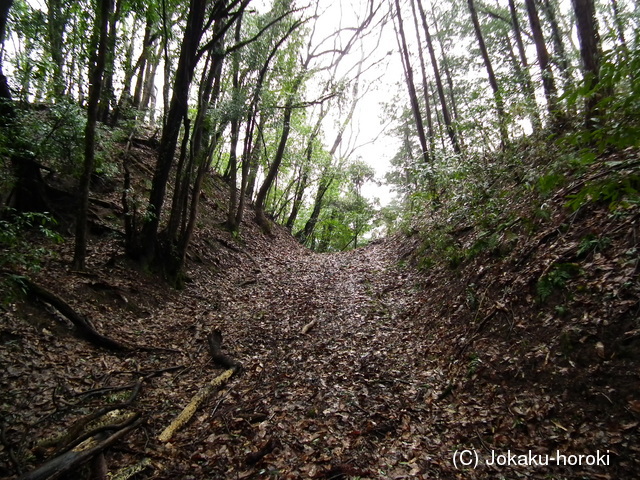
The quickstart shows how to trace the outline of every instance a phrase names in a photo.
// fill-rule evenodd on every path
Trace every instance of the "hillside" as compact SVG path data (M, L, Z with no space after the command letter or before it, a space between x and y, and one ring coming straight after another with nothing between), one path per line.
M203 214L189 258L188 281L183 291L172 290L151 274L137 271L121 256L114 229L102 228L91 242L89 274L69 271L72 240L67 238L34 281L59 296L106 335L134 349L115 354L74 336L67 320L57 310L35 298L6 307L0 338L0 357L3 367L1 477L16 478L57 453L54 441L37 443L69 430L76 420L105 406L122 403L139 391L125 409L138 413L143 423L106 452L106 468L111 472L147 459L137 478L632 478L639 468L638 399L638 203L629 202L612 209L609 202L588 202L575 213L565 207L567 194L615 173L629 179L637 175L637 150L605 160L549 197L549 218L527 228L525 215L491 233L497 240L478 249L478 239L487 235L472 225L450 229L452 238L468 256L434 259L435 246L424 242L423 234L399 235L352 252L319 255L302 248L280 227L266 237L247 214L240 239L219 228L224 219L225 184L216 179L205 188ZM194 418L165 443L157 437L203 385L221 373L207 351L207 335L216 329L223 331L223 352L243 364L243 370L199 408ZM487 461L500 454L606 455L607 465L582 466L486 466L457 470L453 454L463 448L474 452ZM117 219L118 211L96 219Z

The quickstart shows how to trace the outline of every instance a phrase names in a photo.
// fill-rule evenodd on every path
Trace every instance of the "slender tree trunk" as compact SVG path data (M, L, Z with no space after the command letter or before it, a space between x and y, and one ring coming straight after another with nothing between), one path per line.
M115 108L112 116L111 125L115 126L118 122L123 110L131 106L131 83L136 69L133 63L135 30L136 31L138 23L138 17L136 16L133 23L131 38L127 40L127 46L123 68L124 77L123 82L122 91Z
M563 38L565 38L560 28L557 18L555 5L553 4L553 0L542 0L541 5L550 27L552 41L554 46L555 56L557 58L556 63L563 81L563 87L566 92L573 86L573 79L571 74L570 63L566 51Z
M422 41L418 24L418 17L415 6L415 1L411 0L411 5L418 48L419 60L421 72L423 96L425 103L425 110L429 143L429 157L433 159L435 152L435 138L431 107L431 99L430 90L428 84L428 79L422 47Z
M507 145L508 141L508 137L506 116L502 94L499 87L482 33L475 6L474 0L467 0L468 5L481 54L486 68L489 81L494 97L498 119L498 125L501 143L503 147Z
M320 133L323 121L326 117L328 110L322 109L313 130L309 138L305 152L305 161L302 165L292 205L291 211L287 219L285 226L291 231L294 225L302 205L303 196L308 184L309 170L312 164L312 159L315 143ZM358 80L354 88L357 96L357 86ZM352 115L353 107L350 113Z
M144 84L143 86L142 97L139 104L139 109L144 112L148 111L150 116L152 115L151 99L156 96L156 89L155 82L157 70L160 62L160 54L164 46L163 42L158 45L158 50L152 57L147 59L147 68L144 77Z
M5 50L4 48L6 33L6 26L10 10L14 0L7 0L0 2L0 104L0 116L5 118L7 111L6 104L12 102L12 95L5 75L3 69L3 55ZM4 118L0 119L4 122Z
M312 212L309 218L301 231L297 232L295 236L302 244L306 244L313 234L318 221L323 204L324 197L335 179L335 175L331 170L331 166L328 166L323 169L314 201Z
M188 192L190 184L190 173L193 168L195 152L189 150L189 142L191 130L191 122L188 116L185 116L183 122L183 134L178 163L176 169L174 189L169 219L166 230L167 242L176 243L178 238L178 232L183 219L184 210L188 200Z
M237 158L237 148L239 139L240 121L240 113L236 113L231 120L231 129L229 159L230 178L229 183L229 203L227 215L227 227L232 231L237 231L240 225L236 223L238 197L237 178L238 169ZM240 95L240 81L239 77L240 63L239 52L233 52L232 90L232 95L234 99L238 99ZM242 16L236 22L235 41L237 45L240 42L241 36Z
M282 45L291 34L303 24L298 21L292 24L287 31L274 46L267 57L261 69L258 74L258 78L248 110L246 121L246 130L243 149L239 199L234 221L236 228L240 227L243 217L246 198L247 196L251 197L255 186L257 163L256 147L253 143L253 139L256 126L256 118L266 76L271 62ZM258 128L260 132L264 124L264 116L261 114Z
M284 155L286 146L290 132L291 126L290 124L294 105L294 100L301 85L306 71L306 65L294 81L284 108L283 123L281 135L277 149L264 181L256 197L255 203L256 221L265 231L270 232L271 227L264 213L265 201L268 193L275 179Z
M531 110L531 119L534 132L540 129L542 125L535 96L535 91L532 80L523 40L522 33L514 0L509 0L509 7L513 30L521 66L518 70L525 93L526 100Z
M98 114L98 109L106 60L109 19L113 5L112 0L100 0L96 13L90 65L90 79L89 96L87 112L87 120L85 130L85 155L83 171L79 186L79 205L76 224L76 231L73 268L77 270L84 270L85 266L87 245L87 230L88 208L91 178L94 169L95 147L95 132Z
M425 12L421 2L421 0L417 0L420 14L425 34L435 80L439 99L440 99L441 109L446 129L455 153L460 154L461 150L457 137L455 129L453 125L449 110L445 96L444 89L432 40Z
M292 208L285 224L286 228L291 232L299 213L302 203L304 193L308 185L309 175L308 168L306 165L302 167L302 171L298 182L292 204ZM306 157L308 157L312 154L313 148L311 148Z
M404 69L411 106L419 141L422 149L422 155L425 166L430 163L428 152L428 148L422 115L420 111L420 107L416 91L412 66L406 39L399 0L395 0L397 24L397 37L401 54L403 59Z
M536 49L539 66L541 70L543 88L547 102L548 111L553 125L557 128L561 117L561 112L559 107L555 82L544 37L537 10L534 0L525 0L527 11Z
M115 63L117 36L117 25L120 19L122 8L122 0L116 0L115 10L111 15L109 22L107 42L107 47L105 63L105 69L103 83L101 90L101 94L98 117L102 123L107 123L113 101L115 97L113 85L113 79L115 67Z
M601 55L600 46L600 40L598 32L594 0L572 0L577 26L584 77L585 87L588 93L585 100L585 120L588 128L595 128L602 113L598 108L598 103L603 97L603 92L598 90L600 74Z
M147 263L153 259L156 253L156 246L158 230L168 180L183 118L187 114L189 90L196 65L197 51L203 31L204 16L207 0L191 0L187 23L181 47L181 51L174 82L173 95L169 108L160 143L160 147L149 199L149 210L142 234L142 260Z
M63 97L65 90L65 85L63 73L64 63L64 56L63 49L66 24L68 20L68 16L64 10L64 6L62 0L48 0L47 5L47 27L48 45L53 65L53 92L54 100L58 101Z
M617 0L611 0L611 7L613 16L613 20L615 25L618 39L621 48L625 57L629 57L629 50L624 31L623 19L621 17L619 5Z
M459 116L458 114L457 103L455 96L453 77L450 67L450 63L446 53L446 49L442 39L439 29L436 15L435 14L435 8L432 1L432 15L436 37L440 47L442 58L442 62L441 62L447 83L449 96L453 119L457 120ZM457 139L460 144L462 150L463 144L463 138L457 135Z
M144 36L142 46L142 51L137 63L138 74L134 90L132 104L134 108L139 108L141 100L145 77L146 65L149 55L153 48L151 44L151 18L150 11L148 11L147 16Z
M266 115L261 115L258 126L256 128L256 132L257 134L248 157L249 165L249 170L247 180L246 196L251 200L254 196L258 175L260 168L260 156L261 150L259 144L264 142L263 133L267 117Z

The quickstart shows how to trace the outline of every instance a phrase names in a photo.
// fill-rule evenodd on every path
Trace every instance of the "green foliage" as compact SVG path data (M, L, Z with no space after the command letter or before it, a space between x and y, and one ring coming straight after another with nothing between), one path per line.
M463 248L459 245L449 233L442 229L435 229L424 234L422 246L418 253L418 268L421 270L427 270L431 268L439 262L444 261L449 268L455 269L466 259L467 255Z
M468 357L468 362L467 377L470 377L474 375L482 364L483 363L480 357L477 353L471 353Z
M49 214L29 213L18 214L10 210L6 210L4 219L0 219L0 270L11 273L7 274L1 284L5 292L0 300L4 302L10 301L16 294L16 288L20 288L21 275L13 272L22 271L38 271L44 258L52 254L49 249L34 242L32 237L36 235L50 242L60 243L63 239L54 229L56 222Z
M80 107L70 102L60 102L44 109L18 109L15 127L17 131L17 138L5 139L0 138L1 145L10 145L15 149L20 149L20 155L27 155L35 158L42 163L47 164L62 174L77 174L80 170L84 153L83 147L84 129L86 121L84 113Z
M608 206L610 210L614 210L622 206L627 203L638 203L640 200L640 175L619 175L615 174L603 179L591 182L585 186L577 193L568 196L567 206L574 211L589 203L600 203Z
M537 188L539 192L543 197L547 197L565 183L565 176L558 172L552 172L542 176L538 179Z
M607 237L599 237L593 234L589 234L581 240L578 248L577 255L581 257L590 253L595 252L601 252L605 250L611 243L611 239Z
M17 214L8 210L5 219L0 219L0 269L17 269L38 270L43 257L51 253L44 247L34 245L28 235L33 232L50 241L59 242L63 239L54 229L56 222L50 215L38 213L27 213Z
M567 282L576 276L580 273L580 266L574 263L556 263L547 272L540 277L537 283L536 288L538 299L541 303L546 301L553 293L566 287Z
M480 233L477 239L469 249L466 253L467 258L473 258L484 252L497 252L500 245L499 237L496 232L488 232L484 231Z
M622 52L620 46L605 52L599 81L595 87L589 89L587 81L564 94L567 104L577 106L586 98L593 96L600 99L594 109L598 116L589 119L589 128L578 128L562 139L565 143L580 148L584 163L590 163L601 153L640 145L640 118L637 114L640 110L640 78L637 74L640 69L640 51L636 50Z

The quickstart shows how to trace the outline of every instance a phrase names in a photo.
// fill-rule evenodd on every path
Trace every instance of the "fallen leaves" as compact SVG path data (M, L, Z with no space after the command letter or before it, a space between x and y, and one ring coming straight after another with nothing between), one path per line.
M190 264L188 289L176 293L152 278L94 256L96 275L89 280L67 272L64 263L51 265L44 279L50 288L63 285L71 294L69 301L107 334L159 347L157 351L137 351L127 358L98 351L68 335L53 314L29 305L10 311L0 327L1 409L4 439L0 444L0 476L15 475L16 464L28 468L41 461L29 455L34 438L54 434L96 405L117 401L118 390L149 374L135 407L146 420L146 432L133 434L110 458L110 470L153 458L140 478L167 479L267 478L282 479L317 478L544 478L555 477L631 478L640 467L637 341L640 337L636 315L638 302L637 256L630 228L616 228L607 250L572 259L582 231L614 231L608 212L596 212L572 223L574 230L559 232L557 226L531 240L523 236L513 253L502 258L482 256L455 272L439 268L422 274L397 264L406 256L410 239L389 240L357 251L325 255L310 254L279 228L271 239L247 224L239 241L206 221L193 244L200 263ZM541 452L587 453L608 448L615 452L617 463L608 470L487 468L459 471L452 464L452 453L463 446L487 453L488 449L529 449ZM218 328L225 332L225 351L244 365L243 373L223 390L202 402L195 416L164 444L155 439L207 381L220 373L206 355L206 333ZM536 298L535 283L542 271L558 260L583 262L571 285L544 304Z

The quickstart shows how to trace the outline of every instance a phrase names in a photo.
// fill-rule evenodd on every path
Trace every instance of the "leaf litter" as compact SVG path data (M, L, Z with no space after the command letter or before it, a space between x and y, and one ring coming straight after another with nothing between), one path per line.
M60 295L104 333L124 343L157 347L125 355L102 351L70 335L69 326L55 310L31 301L7 306L0 329L1 398L0 477L13 478L34 468L54 452L37 446L38 440L64 432L74 421L104 405L123 401L138 378L144 378L143 389L132 407L146 419L143 427L109 450L108 463L111 472L149 457L150 465L135 478L165 479L428 478L632 478L640 468L639 408L637 205L616 218L607 209L593 206L578 217L561 208L544 230L527 234L518 230L521 239L505 257L479 256L455 270L439 268L418 272L417 239L394 237L355 251L320 255L304 250L282 229L267 237L248 219L239 240L216 226L223 218L206 218L191 249L186 290L173 291L152 275L138 272L119 256L112 239L93 239L89 276L68 271L72 242L63 244L59 258L50 260L36 281ZM217 327L223 331L225 352L242 363L245 369L199 409L193 420L165 445L156 438L204 384L219 374L206 352L206 335ZM609 466L555 466L479 465L477 469L454 465L454 453L465 449L476 452L485 462L495 453L579 455L608 451ZM571 263L580 267L541 303L536 283L557 266ZM581 239L593 234L609 238L603 251L580 252ZM206 210L224 216L213 197L204 199Z

